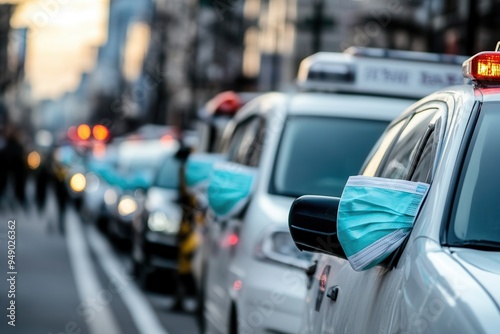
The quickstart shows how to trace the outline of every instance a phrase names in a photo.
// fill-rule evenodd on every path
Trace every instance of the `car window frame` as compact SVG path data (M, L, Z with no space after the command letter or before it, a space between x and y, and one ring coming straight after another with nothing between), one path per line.
M457 210L459 195L458 191L461 186L463 175L464 164L467 158L477 127L481 114L483 108L488 106L489 103L500 105L500 102L496 101L487 102L480 100L476 100L473 105L470 118L467 125L457 157L452 178L450 182L450 191L447 198L445 216L442 218L445 223L441 225L440 232L440 241L442 246L447 247L456 247L458 248L466 246L450 242L449 233L453 233L452 223ZM474 248L472 245L470 248ZM498 247L492 247L496 249Z
M423 143L423 140L428 131L429 126L434 123L440 123L440 126L438 130L438 136L442 137L444 133L444 129L442 129L446 122L439 122L440 119L446 119L447 109L442 108L447 104L437 101L432 101L434 102L424 104L419 107L409 115L406 124L401 128L399 133L382 159L375 173L375 177L382 177L396 179L410 180L409 174L412 165L418 165L418 157L411 154L408 161L408 170L403 176L399 178L384 176L384 170L388 168L389 158L392 157L395 149L403 132L412 124L412 120L419 114L430 110L433 113L425 131L423 136L419 136L417 143L413 147L412 151L418 152ZM432 176L434 173L436 159L434 156L434 162L432 168ZM443 140L438 138L438 145ZM434 154L438 153L439 148L437 148ZM429 180L430 183L433 180Z
M448 232L454 212L455 202L457 198L456 190L458 189L462 171L462 167L467 155L467 152L475 130L483 104L482 101L475 100L471 110L470 118L467 124L458 153L450 181L449 191L447 196L443 218L443 222L440 227L439 232L440 244L445 247L450 247L448 240Z
M374 176L379 176L382 168L386 166L388 157L391 156L392 152L402 133L410 123L413 118L417 113L434 108L436 111L430 121L423 137L420 138L416 148L417 152L422 151L422 149L428 141L422 139L429 134L429 127L432 126L433 139L435 139L436 145L434 149L434 160L432 164L429 182L427 183L431 184L442 153L442 147L447 127L448 113L449 105L444 101L433 100L419 105L405 117L394 124L398 124L402 121L406 121L399 131L399 132L392 140L380 162ZM396 267L410 237L411 231L401 245L385 260L380 265L390 269ZM409 166L415 166L417 168L421 154L416 154L409 162ZM369 164L368 160L363 166L364 170ZM407 177L412 173L408 173L406 180L411 180L411 176ZM384 132L383 136L388 132ZM373 159L374 155L370 157Z
M250 156L256 148L256 140L252 140L247 146L245 142L249 138L256 138L265 123L265 119L257 114L252 114L236 124L235 128L229 141L226 153L227 153L227 160L229 161L247 166L251 166L249 163Z
M438 131L434 133L437 138L437 146L435 150L435 154L432 169L432 177L434 176L435 170L439 159L435 158L440 155L442 150L442 144L446 127L446 123L448 112L448 106L446 102L433 100L434 101L427 102L418 106L402 119L389 126L393 127L402 122L406 123L399 130L398 134L393 138L391 143L388 146L374 174L375 177L380 177L382 171L387 165L389 157L391 156L401 135L408 126L415 115L430 109L435 109L436 111L428 124L439 123ZM367 160L363 166L361 172L361 174L365 173L367 166L369 166L371 160L375 155L375 151ZM416 157L414 155L409 162L409 166L410 166L419 164L415 161ZM424 137L420 137L419 141L415 149L418 151L420 146L424 143L420 140ZM409 180L408 175L406 176L405 180ZM428 181L432 183L432 178ZM382 137L386 135L385 131Z

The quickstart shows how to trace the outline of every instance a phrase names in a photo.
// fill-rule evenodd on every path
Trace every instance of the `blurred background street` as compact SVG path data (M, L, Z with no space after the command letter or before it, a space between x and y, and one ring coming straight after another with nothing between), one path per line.
M65 214L65 218L67 231L65 235L59 234L57 225L59 214L54 194L50 192L46 207L40 213L34 203L29 202L25 208L19 206L4 199L1 204L0 218L2 222L0 226L1 254L7 254L7 220L16 220L16 258L17 270L16 295L17 311L16 328L12 328L3 320L0 325L0 332L5 333L188 333L199 333L193 311L196 304L193 298L188 301L188 313L170 312L173 301L167 293L172 293L172 284L165 280L157 280L153 277L149 285L149 291L143 292L136 284L130 272L130 263L123 249L114 247L93 227L83 223L73 208L69 208ZM8 290L7 281L3 278L0 283L0 290L4 296ZM6 298L2 297L2 310L8 307ZM33 190L33 183L28 183L28 192ZM89 242L89 238L94 238L94 242Z

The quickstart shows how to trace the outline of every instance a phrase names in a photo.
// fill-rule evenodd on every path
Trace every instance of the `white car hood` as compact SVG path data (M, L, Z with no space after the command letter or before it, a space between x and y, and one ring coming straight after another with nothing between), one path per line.
M470 249L453 249L453 256L476 280L494 300L497 306L500 310L500 252L485 251Z

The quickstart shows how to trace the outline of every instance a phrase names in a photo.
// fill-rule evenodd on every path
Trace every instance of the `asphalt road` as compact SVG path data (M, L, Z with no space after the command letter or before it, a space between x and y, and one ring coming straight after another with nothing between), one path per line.
M172 289L167 276L158 274L149 283L148 292L139 287L130 273L129 257L126 250L110 243L92 224L85 224L71 206L64 214L64 233L60 232L58 226L58 210L54 196L50 191L46 207L40 213L32 203L20 208L8 195L0 199L0 268L1 272L0 289L0 309L3 313L0 318L0 333L45 334L116 334L120 333L161 334L195 334L199 332L193 311L196 305L194 300L187 300L188 311L179 313L169 311L174 301L168 291Z

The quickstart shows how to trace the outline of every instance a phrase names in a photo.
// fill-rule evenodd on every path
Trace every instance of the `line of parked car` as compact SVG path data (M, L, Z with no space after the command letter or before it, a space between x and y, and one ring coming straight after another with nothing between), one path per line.
M312 285L312 253L298 251L289 233L288 224L289 209L294 199L305 194L340 197L349 176L357 173L377 140L391 121L420 98L441 87L463 82L460 57L440 57L406 52L390 52L372 49L351 49L341 54L319 53L302 61L297 80L299 89L294 92L264 94L245 105L225 128L220 148L225 158L214 162L204 190L208 205L203 226L202 241L195 258L195 274L198 283L204 323L203 327L206 333L304 333L303 316L311 296L307 295L307 287ZM307 215L302 227L314 223ZM329 209L323 206L319 216L328 214ZM329 327L311 332L329 332ZM191 160L195 165L196 155L192 155Z
M107 144L105 153L88 157L81 212L113 237L130 240L134 275L142 281L155 269L179 270L179 234L187 211L192 213L192 270L199 304L199 318L203 333L261 333L474 332L493 332L499 321L496 295L491 283L494 278L496 254L483 252L498 248L493 202L476 188L497 178L485 171L489 181L480 176L495 155L489 147L488 159L473 149L494 146L494 132L484 122L495 122L494 109L499 92L491 83L500 82L494 75L476 72L480 58L467 62L462 76L463 57L353 47L342 53L319 53L305 59L299 69L296 91L250 95L225 93L206 104L203 130L196 130L185 166L176 156L187 142L180 143L170 128L155 138L128 138ZM180 199L179 187L185 187L195 200L188 211ZM457 292L453 278L459 276L472 290ZM424 98L440 88L463 84L460 88L448 89ZM415 189L407 207L401 208L410 189ZM477 227L476 219L482 220L489 231ZM360 174L367 179L351 177ZM493 59L500 65L500 56Z

